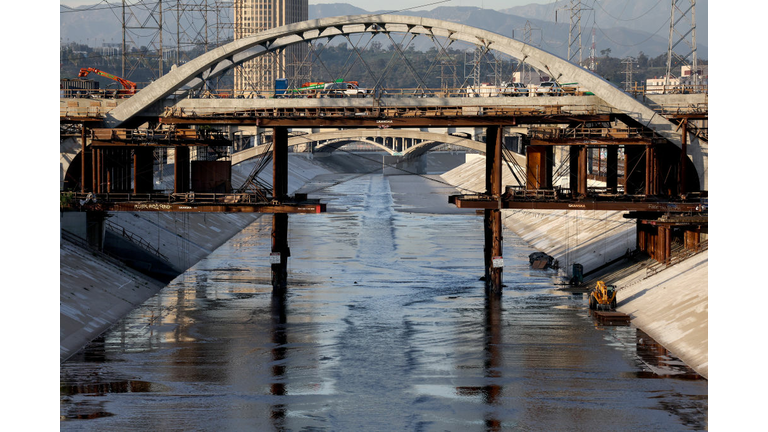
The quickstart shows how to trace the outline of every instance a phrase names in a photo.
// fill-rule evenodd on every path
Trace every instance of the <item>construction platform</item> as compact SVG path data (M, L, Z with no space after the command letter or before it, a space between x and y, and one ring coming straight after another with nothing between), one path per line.
M620 325L629 324L632 318L628 315L620 312L612 311L605 311L593 310L595 311L590 311L592 316L598 321L602 324L616 325Z

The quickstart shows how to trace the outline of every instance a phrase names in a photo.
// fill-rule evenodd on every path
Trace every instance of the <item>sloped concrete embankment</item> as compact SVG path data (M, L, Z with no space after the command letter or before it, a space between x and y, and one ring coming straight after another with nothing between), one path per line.
M619 288L618 310L631 315L633 324L647 333L704 377L708 377L708 254L704 252L648 278L644 269L614 282ZM560 273L570 279L573 262L582 264L586 273L620 257L635 248L636 222L623 218L623 212L587 211L503 210L504 228L511 230L533 247L554 257L561 266ZM442 175L443 179L456 187L460 193L485 192L485 157L478 157ZM519 184L509 170L504 170L503 185Z
M136 306L152 296L165 285L127 267L118 261L83 248L77 241L70 241L68 236L62 236L60 251L60 361L64 361L106 330ZM109 223L156 247L158 252L167 259L167 264L179 274L204 258L259 217L257 214L235 214L191 213L179 214L158 212L112 213ZM293 193L315 176L332 172L301 154L289 156L289 193ZM245 162L233 167L232 185L241 185L253 169L254 162ZM271 184L272 173L269 165L259 176L265 183ZM165 171L173 172L171 165ZM166 179L172 180L172 175L167 175Z

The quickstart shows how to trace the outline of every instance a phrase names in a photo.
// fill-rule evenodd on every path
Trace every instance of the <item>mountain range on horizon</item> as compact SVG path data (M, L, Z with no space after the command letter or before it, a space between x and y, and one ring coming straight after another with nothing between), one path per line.
M651 57L666 54L668 48L669 26L671 2L661 2L657 0L604 0L584 3L586 9L582 13L582 58L588 58L593 35L596 55L609 50L611 57L639 56L640 51ZM486 30L519 40L523 40L526 26L530 29L530 44L561 57L567 57L570 12L565 9L571 1L565 0L546 4L531 4L498 10L467 6L441 6L425 11L404 11L397 14L425 17L460 23ZM119 43L122 39L121 20L120 13L112 8L82 6L74 10L60 5L60 40L62 44L75 42L97 47L105 43ZM337 16L384 13L389 11L368 11L346 3L309 5L309 19ZM707 11L706 2L700 2L696 11L697 56L707 59ZM176 46L175 19L172 7L169 12L174 24L164 34L167 46ZM187 27L201 27L200 23L188 22ZM141 22L143 17L136 11L136 21Z

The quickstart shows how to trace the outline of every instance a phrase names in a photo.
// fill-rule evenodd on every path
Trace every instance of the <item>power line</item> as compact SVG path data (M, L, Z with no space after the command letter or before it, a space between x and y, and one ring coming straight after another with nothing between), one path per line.
M638 16L633 18L627 19L616 17L612 15L606 10L601 6L599 1L595 1L594 4L597 4L600 8L604 12L609 16L614 19L618 21L622 21L626 22L630 21L634 21L641 18L649 13L655 9L659 4L663 0L658 0L657 3L645 12ZM632 0L627 0L624 10L626 9L626 5Z

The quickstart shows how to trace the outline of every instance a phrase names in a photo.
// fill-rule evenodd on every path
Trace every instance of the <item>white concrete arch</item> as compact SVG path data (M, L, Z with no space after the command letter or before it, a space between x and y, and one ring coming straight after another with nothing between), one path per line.
M352 142L364 142L374 146L381 150L390 154L393 154L393 151L384 145L368 139L366 138L339 138L320 144L316 148L315 146L315 151L322 152L332 152ZM311 138L311 135L308 137Z
M338 35L384 32L402 32L435 36L481 45L519 59L561 81L576 82L596 95L608 104L637 122L650 128L682 148L682 137L676 126L614 85L589 71L545 51L519 41L484 30L453 22L411 16L370 14L327 18L305 21L271 29L230 43L215 49L177 68L148 86L110 112L104 122L111 127L116 127L175 93L200 86L205 80L217 77L235 65L271 51L297 43ZM707 144L689 136L690 154L698 171L701 187L707 189Z

